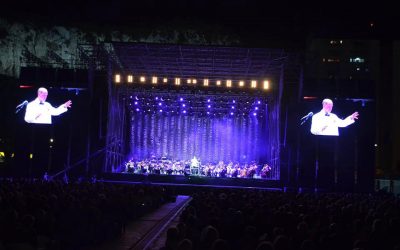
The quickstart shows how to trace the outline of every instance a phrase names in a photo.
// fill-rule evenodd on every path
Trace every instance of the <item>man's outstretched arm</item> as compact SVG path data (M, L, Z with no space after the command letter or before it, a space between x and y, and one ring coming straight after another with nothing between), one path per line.
M337 118L338 127L347 127L349 125L353 124L358 118L359 114L358 112L354 112L354 113L347 117L343 120L339 118Z
M51 115L53 116L57 116L67 111L69 107L70 109L72 105L72 101L70 100L67 101L67 102L61 105L57 108L55 108L50 105L51 106L50 110L51 108Z

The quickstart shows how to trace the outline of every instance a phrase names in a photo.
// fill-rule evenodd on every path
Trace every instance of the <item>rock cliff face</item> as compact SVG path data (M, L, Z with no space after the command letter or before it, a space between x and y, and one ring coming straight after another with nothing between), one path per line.
M181 44L210 45L238 45L238 39L224 33L217 29L209 30L206 32L200 32L194 29L188 28L174 29L170 27L162 27L158 29L129 30L125 28L125 31L107 28L101 31L97 31L74 27L52 26L46 26L29 23L13 23L0 18L0 74L18 78L20 73L21 66L37 66L45 64L54 67L73 67L80 60L77 48L81 44L96 44L104 42L137 42Z

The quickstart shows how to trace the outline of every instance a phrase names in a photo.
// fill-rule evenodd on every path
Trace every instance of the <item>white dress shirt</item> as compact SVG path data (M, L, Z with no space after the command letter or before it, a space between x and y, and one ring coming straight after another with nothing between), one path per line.
M41 103L37 97L36 99L31 102L27 104L25 116L25 121L29 123L47 124L51 124L52 122L52 116L57 116L67 111L68 110L64 105L60 105L58 108L54 108L50 103L46 102Z
M339 136L339 132L338 127L346 127L351 124L352 124L356 121L349 116L343 120L337 117L335 114L331 113L327 113L323 110L322 110L314 115L313 114L311 128L311 133L315 135L316 135Z

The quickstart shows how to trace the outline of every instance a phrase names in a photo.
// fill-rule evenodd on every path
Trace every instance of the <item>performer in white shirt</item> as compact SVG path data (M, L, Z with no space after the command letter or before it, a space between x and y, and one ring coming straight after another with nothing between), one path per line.
M323 107L321 111L312 116L311 133L316 135L339 136L339 132L338 127L347 127L348 125L353 124L358 117L358 112L354 112L354 113L343 120L337 117L335 114L331 113L333 106L333 101L329 99L325 99L321 102Z
M55 108L49 103L45 101L48 95L48 92L46 88L40 87L37 92L37 98L29 103L27 105L26 109L25 118L24 118L27 123L48 124L52 124L52 116L57 116L65 112L70 108L71 108L72 103L70 99L65 103L61 105L57 108Z

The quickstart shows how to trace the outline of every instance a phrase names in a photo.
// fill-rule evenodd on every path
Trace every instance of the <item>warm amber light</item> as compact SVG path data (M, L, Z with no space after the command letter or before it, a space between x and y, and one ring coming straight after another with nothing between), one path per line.
M115 77L115 83L120 83L121 81L121 75L120 74L116 74Z
M251 83L251 88L256 88L257 86L257 82L254 80L252 80Z
M141 76L140 78L140 82L144 83L146 80L144 76Z
M209 84L209 80L208 79L204 79L203 84L204 86L208 86Z
M228 80L226 81L226 85L229 89L232 85L232 81L231 80Z
M128 83L132 83L133 81L133 76L132 75L128 75L127 80Z
M217 86L220 86L221 85L221 81L219 80L217 80L216 83Z
M264 90L270 89L269 88L269 81L267 80L265 80L263 86Z
M163 78L163 83L167 83L168 81L168 79L167 78Z
M239 86L242 87L244 86L244 81L239 81Z
M158 80L158 78L154 76L152 78L152 82L153 84L157 84Z
M181 80L180 82L181 79L179 78L175 78L175 85L180 85Z

